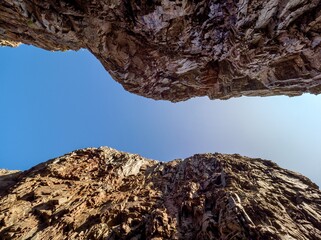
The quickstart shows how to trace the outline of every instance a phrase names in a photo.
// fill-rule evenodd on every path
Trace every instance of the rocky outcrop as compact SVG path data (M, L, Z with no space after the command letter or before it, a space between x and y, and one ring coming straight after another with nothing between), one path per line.
M316 185L304 176L281 168L270 161L246 158L239 155L201 154L182 160L176 160L165 163L143 158L137 155L120 152L110 148L104 147L99 149L91 148L76 151L41 164L25 172L0 172L0 183L7 182L0 185L0 239L7 239L185 239L296 239L321 239L321 193Z
M16 180L16 176L20 175L19 174L19 171L14 171L10 170L0 169L0 192L4 189L6 189L13 184L15 184Z
M182 0L97 1L33 0L1 0L0 5L0 45L15 46L18 41L51 50L61 50L87 48L98 58L114 79L121 83L126 90L149 98L176 101L181 101L197 96L208 96L212 99L224 99L241 96L299 95L306 92L317 94L321 93L321 0L271 0L267 1L259 0L204 0L200 1Z

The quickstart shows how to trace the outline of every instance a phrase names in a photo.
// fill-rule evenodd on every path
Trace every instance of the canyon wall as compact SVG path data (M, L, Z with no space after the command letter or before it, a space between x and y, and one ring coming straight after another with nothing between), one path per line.
M320 94L321 88L321 0L298 0L294 1L282 0L204 0L200 1L184 0L171 1L167 0L84 1L80 0L69 1L61 0L56 1L24 0L2 0L0 4L0 45L16 46L20 42L55 51L75 50L85 48L92 52L116 81L122 84L125 89L133 93L158 100L182 101L196 96L207 96L212 99L223 99L242 96L263 96L282 95L295 96L304 93Z
M166 163L144 158L138 155L121 152L105 147L96 149L90 148L76 151L36 166L27 171L19 172L0 171L0 238L4 240L21 239L164 239L274 239L312 240L321 239L321 193L316 185L304 176L281 168L271 161L243 157L239 155L207 154L198 154L184 160L175 160Z

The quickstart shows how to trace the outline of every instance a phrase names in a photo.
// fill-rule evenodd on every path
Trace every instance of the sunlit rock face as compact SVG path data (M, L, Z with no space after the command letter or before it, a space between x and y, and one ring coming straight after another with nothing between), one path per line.
M223 0L204 0L200 1L182 0L96 1L84 1L2 0L0 4L0 45L15 46L18 41L51 50L59 50L87 48L99 59L108 72L130 92L158 100L180 101L199 96L207 96L213 99L226 99L231 97L284 95L293 96L309 93L319 94L321 90L321 0L304 0L290 1L286 0L254 1L242 0L229 1Z
M207 154L198 154L184 160L176 160L165 163L143 158L141 156L117 151L110 148L105 147L79 150L41 164L25 172L16 172L0 171L0 239L7 239L217 239L321 239L321 193L316 185L304 176L281 168L270 161L246 158L239 155Z

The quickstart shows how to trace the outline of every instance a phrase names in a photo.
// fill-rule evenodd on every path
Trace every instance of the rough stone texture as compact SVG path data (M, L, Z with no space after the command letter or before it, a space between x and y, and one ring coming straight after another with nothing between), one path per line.
M213 99L225 99L242 95L253 96L287 95L294 96L307 92L317 94L321 93L321 0L251 0L203 0L199 1L185 0L133 0L115 1L93 0L89 1L77 0L70 1L60 0L1 0L0 5L0 45L16 45L18 41L51 50L59 50L87 48L98 58L114 79L121 83L126 90L149 98L176 101L184 100L197 96L208 96Z
M304 176L281 168L270 161L246 158L239 155L201 154L182 160L175 160L167 163L163 163L143 158L137 155L120 152L109 148L104 147L99 149L91 148L77 151L39 165L25 172L0 174L1 183L10 179L10 184L0 185L0 239L155 239L272 239L308 240L321 239L321 193L316 185Z
M2 190L5 189L10 186L16 182L16 178L19 174L19 171L11 170L0 169L0 194Z

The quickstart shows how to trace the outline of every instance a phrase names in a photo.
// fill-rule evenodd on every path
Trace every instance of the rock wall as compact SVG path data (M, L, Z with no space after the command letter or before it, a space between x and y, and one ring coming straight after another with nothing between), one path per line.
M246 158L239 155L207 154L198 154L184 160L176 160L166 163L146 159L137 155L120 152L110 148L104 147L98 149L92 148L79 150L36 166L25 172L0 172L0 183L0 239L165 239L288 239L303 240L321 239L321 193L316 185L304 176L281 168L270 161Z
M86 48L96 56L114 79L121 83L126 90L149 98L176 101L180 101L199 96L207 96L213 99L226 99L231 97L284 95L293 96L309 93L320 94L321 88L321 0L298 0L294 1L282 0L203 0L199 1L183 0L139 0L109 1L21 0L2 0L0 4L0 45L14 46L19 42L30 44L50 50L61 50Z

